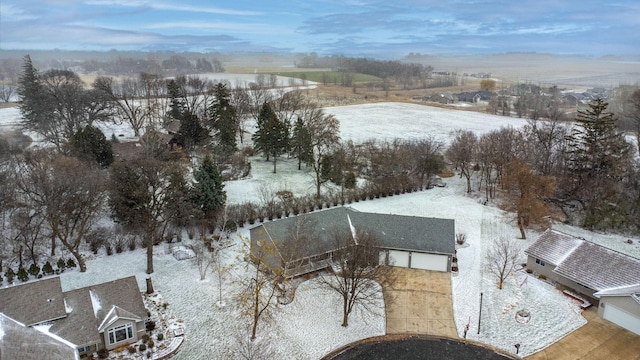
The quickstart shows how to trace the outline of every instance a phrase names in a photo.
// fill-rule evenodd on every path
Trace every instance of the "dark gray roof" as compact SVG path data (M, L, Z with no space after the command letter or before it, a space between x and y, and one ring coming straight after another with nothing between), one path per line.
M58 340L53 337L32 328L23 325L5 315L0 313L0 359L41 360L41 359L54 360L69 360L78 358L78 354L75 348Z
M313 229L312 244L304 249L305 253L300 255L304 257L322 254L335 249L334 234L339 231L350 231L349 219L355 229L369 232L378 238L383 248L447 254L453 254L455 247L455 235L454 220L359 212L347 207L338 207L330 209L323 210L265 223L251 229L251 238L252 242L262 239L267 240L273 240L276 245L283 246L290 240L290 235L296 224L307 223Z
M593 243L584 240L579 246L556 267L554 271L563 276L598 291L629 286L640 285L640 260Z
M397 215L370 213L363 213L351 211L349 215L355 229L364 229L377 237L384 248L416 251L430 253L453 254L455 249L455 230L454 219L444 219Z
M83 288L65 292L65 296L66 306L71 310L66 317L55 322L49 330L51 332L63 338L79 347L101 342L97 328L96 321L89 293L86 288Z
M147 311L142 300L142 296L134 275L126 278L69 291L64 293L67 307L71 310L64 319L56 321L50 329L51 332L79 346L91 344L101 341L98 331L99 327L115 306L125 310L127 317L134 315L141 320L147 318Z
M63 299L63 295L59 276L55 276L18 285L10 286L0 289L0 312L24 325L29 326L61 318L66 316Z
M548 263L556 266L553 271L564 277L598 291L636 286L640 284L640 259L635 258L576 237L554 230L547 230L524 252L529 255L543 260Z
M536 241L525 250L525 253L537 258L541 259L550 264L557 265L581 244L583 240L555 230L549 229L542 234Z

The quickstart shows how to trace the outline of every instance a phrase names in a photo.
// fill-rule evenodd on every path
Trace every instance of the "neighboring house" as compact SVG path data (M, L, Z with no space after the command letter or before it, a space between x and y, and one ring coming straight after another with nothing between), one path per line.
M468 92L464 92L456 94L454 95L459 100L457 101L476 103L480 101L488 101L496 95L496 93L488 91L482 90L483 91Z
M148 317L136 279L132 276L126 278L69 291L62 292L59 276L0 289L0 312L26 326L35 327L74 346L79 355L83 356L103 348L108 350L137 341L145 332L145 322Z
M452 104L456 101L453 95L448 93L438 93L440 94L436 94L426 95L422 100L426 101L444 104Z
M525 252L528 256L527 263L527 268L545 276L549 279L585 296L598 303L598 315L631 331L640 335L640 259L632 257L585 240L551 229L541 235Z
M35 329L27 326L1 313L0 314L0 359L40 360L44 359L51 360L62 360L79 359L79 355L74 344L67 343Z
M447 272L451 271L451 262L455 247L455 235L454 220L359 212L347 207L338 207L265 223L250 229L251 245L251 253L254 257L264 252L267 256L261 256L272 270L283 272L285 277L293 277L327 268L332 265L333 252L337 250L334 239L336 232L353 232L357 230L368 232L379 241L381 263L394 266L432 270ZM305 246L297 252L294 258L287 258L287 249L295 247L294 230L305 235L309 240Z

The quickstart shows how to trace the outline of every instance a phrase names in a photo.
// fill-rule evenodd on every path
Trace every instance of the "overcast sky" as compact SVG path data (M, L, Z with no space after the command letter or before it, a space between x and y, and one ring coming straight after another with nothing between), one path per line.
M149 50L237 52L243 51L316 52L322 55L332 54L386 58L402 56L412 52L427 54L530 52L565 54L609 55L640 54L640 0L603 1L599 0L508 0L504 1L464 0L391 0L380 1L358 0L229 0L225 1L205 0L0 0L0 49Z

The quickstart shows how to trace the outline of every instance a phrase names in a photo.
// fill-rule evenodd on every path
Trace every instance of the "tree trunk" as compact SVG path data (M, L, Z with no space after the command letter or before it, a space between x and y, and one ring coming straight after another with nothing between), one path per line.
M346 327L348 326L348 307L347 300L346 297L343 301L343 321L341 325L341 326Z
M51 248L51 252L50 254L52 257L55 256L56 242L56 238L55 234L52 235Z
M146 279L146 285L147 289L146 292L147 294L151 294L154 293L154 290L151 278L149 277L147 278Z
M80 270L80 272L86 272L86 264L80 253L76 250L71 250L72 255L74 256L78 264L78 266Z
M517 224L521 234L521 239L526 239L526 236L523 222L522 217L519 213L517 216Z
M153 266L153 239L152 235L147 235L147 246L146 250L147 260L147 269L146 273L151 275L154 271Z
M20 245L19 247L19 251L18 255L19 259L19 268L23 267L23 245Z

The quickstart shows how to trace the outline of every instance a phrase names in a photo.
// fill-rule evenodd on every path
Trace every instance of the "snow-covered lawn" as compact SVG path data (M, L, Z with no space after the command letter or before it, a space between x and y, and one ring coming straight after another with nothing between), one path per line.
M577 303L564 296L551 285L521 271L509 278L501 291L496 288L494 279L484 268L483 255L493 239L501 235L517 238L519 234L510 215L490 205L481 205L480 194L465 195L463 180L456 177L445 179L447 187L351 204L353 208L362 211L456 219L456 232L465 232L468 246L458 248L459 273L452 277L454 318L460 337L466 324L471 321L467 337L513 352L515 343L521 343L520 354L527 355L546 347L585 323ZM234 350L240 348L247 333L248 319L241 315L233 295L239 291L245 275L242 258L247 246L248 230L246 226L232 237L236 244L224 251L225 262L235 265L223 285L226 307L217 307L217 281L211 273L201 282L194 260L179 261L165 252L164 245L155 248L155 273L151 275L155 288L169 304L169 312L186 324L185 341L176 359L201 359L230 358ZM347 328L342 328L339 298L326 290L318 289L312 280L301 284L292 303L277 308L272 322L262 324L258 331L259 343L266 345L274 358L297 359L317 359L337 347L363 338L385 334L384 316L375 316L355 311ZM526 120L409 104L379 103L325 109L341 121L341 138L355 140L432 137L447 143L453 138L453 131L463 128L482 134L502 126L523 126ZM252 175L247 179L226 183L229 203L260 202L260 186L266 184L276 190L288 189L297 194L314 193L313 181L308 169L298 172L296 160L281 159L278 164L278 173L272 174L272 165L257 158L252 158ZM67 271L62 276L63 291L136 274L141 289L145 289L145 253L141 249L111 256L93 256L87 263L87 272ZM556 225L560 230L623 249L640 257L638 246L623 244L624 236L601 235L564 225ZM17 113L14 109L0 109L0 129L12 127ZM530 322L522 323L515 320L517 310L528 310L531 315ZM527 246L540 234L529 230L527 240L521 240L522 248ZM478 335L478 320L481 292L483 296L481 329Z

